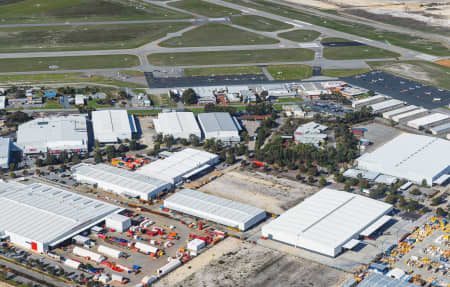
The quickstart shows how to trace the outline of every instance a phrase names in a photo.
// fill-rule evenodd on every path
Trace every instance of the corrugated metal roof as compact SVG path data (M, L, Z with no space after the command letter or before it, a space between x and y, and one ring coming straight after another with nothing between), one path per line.
M237 202L196 191L191 189L183 189L165 200L164 201L164 206L185 213L217 222L226 225L240 228L258 217L263 218L265 217L265 211L261 209Z
M403 133L371 153L366 153L357 159L359 168L410 180L417 183L421 183L422 179L427 179L428 183L431 184L431 179L449 167L450 163L450 142L446 140L428 136Z
M307 249L326 254L330 256L336 256L335 252L339 252L339 248L355 237L368 226L377 220L392 209L391 205L358 195L342 191L325 188L306 199L301 203L285 212L279 217L261 228L264 236L271 236L273 239Z
M102 164L95 165L85 164L80 164L72 167L72 171L77 175L78 174L88 178L92 181L97 182L105 182L111 185L115 185L119 188L127 189L128 192L132 192L136 195L139 196L152 194L153 191L165 187L170 188L170 183L159 179L133 172L123 169Z
M176 138L188 138L192 134L196 135L197 137L201 137L201 132L197 122L193 113L191 112L172 112L168 113L159 113L158 118L153 120L157 133L161 133L165 135L172 135Z
M368 106L371 107L374 113L384 110L388 108L397 106L403 104L403 102L399 100L395 99L392 99L378 103L370 105Z
M383 117L386 118L390 118L395 115L401 114L407 112L420 108L414 105L409 105L398 109L394 109L394 110L383 113Z
M92 112L92 116L93 128L95 138L101 142L116 142L119 138L120 140L127 139L131 139L132 132L136 132L135 128L134 119L132 115L128 115L127 110L103 110L101 111L96 111Z
M431 130L433 134L438 134L443 133L449 130L450 128L450 122L445 124L444 124L430 128L430 130Z
M198 115L199 121L205 133L208 132L217 132L226 131L239 132L229 113L225 112L218 112L216 113L203 113Z
M110 214L121 210L120 207L51 186L37 183L29 185L25 185L17 182L0 182L0 209L2 213L0 217L0 231L10 232L40 242L52 244L61 239L70 235L74 235Z
M86 115L70 115L66 116L38 118L20 125L19 125L17 133L17 145L23 149L26 153L31 152L45 152L49 149L53 150L76 149L82 149L87 150L88 144L87 126L86 122L87 118Z
M363 280L358 284L358 287L412 287L416 287L418 286L404 281L388 277L381 274L373 273L371 273Z
M410 126L418 128L418 127L423 126L431 125L432 124L443 121L444 120L450 119L450 115L439 113L434 113L423 117L419 118L408 122L407 125Z
M161 159L144 166L136 171L137 173L173 182L175 178L183 176L194 170L218 160L218 155L195 149L188 148L174 153L165 159Z

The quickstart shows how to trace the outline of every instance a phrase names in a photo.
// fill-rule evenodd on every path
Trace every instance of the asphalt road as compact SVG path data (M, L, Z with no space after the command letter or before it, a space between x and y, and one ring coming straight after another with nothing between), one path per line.
M178 36L185 32L195 28L195 25L187 28L175 33L171 33L162 38L134 49L96 50L84 51L46 52L8 53L0 53L0 58L52 57L77 56L104 55L117 55L130 54L138 56L141 62L139 66L132 68L142 71L151 72L155 70L168 69L172 69L175 67L159 67L151 65L147 60L147 55L151 53L188 52L220 51L241 50L268 49L301 48L308 48L315 51L315 59L312 61L303 62L293 61L288 63L293 64L305 64L322 67L322 69L347 69L366 68L368 67L364 60L343 60L335 61L322 58L323 50L320 42L320 38L312 42L306 43L299 43L278 37L278 33L300 28L317 30L324 35L346 38L353 41L357 41L362 43L402 54L401 60L413 59L436 60L439 58L423 54L403 48L353 35L325 28L300 21L230 3L219 0L205 0L205 1L219 5L242 11L245 14L253 14L292 24L295 28L282 31L272 32L262 32L238 26L237 28L261 35L278 39L280 44L260 45L218 46L206 47L195 47L167 48L159 46L159 43L167 39ZM169 6L165 2L145 0L143 1L159 6L166 7L198 17L197 19L177 20L166 20L128 21L58 23L58 25L83 25L129 23L145 23L168 22L191 21L197 24L209 21L221 21L229 23L228 18L208 18L180 9ZM176 66L177 69L190 67L219 66L238 66L243 64L229 65L208 65ZM27 25L56 25L54 24L12 24L7 27L17 27ZM124 69L103 69L100 71L109 71L124 70ZM91 72L96 70L86 70L72 70L70 71ZM259 65L275 64L273 63L253 63ZM28 72L24 74L36 74L42 72ZM19 73L0 73L10 75ZM390 60L388 59L370 59L373 60ZM52 71L49 72L69 72L67 71Z

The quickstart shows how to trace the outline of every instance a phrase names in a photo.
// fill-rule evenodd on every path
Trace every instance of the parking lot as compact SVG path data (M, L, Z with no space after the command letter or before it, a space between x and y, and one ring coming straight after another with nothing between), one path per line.
M404 101L411 105L421 106L430 109L435 109L450 104L450 92L448 91L414 81L392 75L379 71L372 71L367 73L349 77L342 78L342 80L352 85L361 87L383 94L387 95L399 100Z

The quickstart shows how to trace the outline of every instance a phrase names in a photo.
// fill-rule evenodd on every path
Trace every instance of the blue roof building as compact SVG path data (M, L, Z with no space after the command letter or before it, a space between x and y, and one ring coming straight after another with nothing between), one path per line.
M48 91L44 93L46 99L47 98L52 98L56 97L57 94L56 91Z

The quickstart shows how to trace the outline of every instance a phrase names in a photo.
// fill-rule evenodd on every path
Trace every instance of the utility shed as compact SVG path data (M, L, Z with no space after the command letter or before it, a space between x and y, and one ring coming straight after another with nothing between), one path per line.
M226 144L234 144L240 142L240 138L239 134L241 127L235 118L228 113L224 112L219 112L215 113L203 113L198 115L198 119L205 136L205 139L209 139L214 138L221 141Z
M203 193L202 192L190 189L183 189L165 200L164 201L164 207L196 217L212 221L221 224L242 230L246 230L262 220L266 217L266 212L261 209L237 202Z
M332 257L335 257L343 251L343 247L350 241L358 238L361 232L392 210L392 206L388 204L362 196L342 191L325 188L306 199L301 203L285 212L281 216L262 227L262 235L271 239L297 247Z
M81 163L71 168L74 177L77 181L86 183L96 185L101 189L122 195L125 195L133 197L139 197L140 199L147 200L156 198L160 194L165 193L171 189L171 184L167 181L140 174L123 169L102 164L93 165Z
M427 184L431 185L440 177L444 175L450 174L450 142L443 139L428 136L403 133L396 137L373 152L366 153L357 159L358 168L369 171L376 172L408 180L417 184L422 184L422 180L426 180Z
M180 138L184 138L188 139L190 137L191 133L201 139L201 131L193 113L191 112L169 112L167 113L159 113L158 118L153 120L156 132L165 135L172 135L175 139Z
M0 138L0 168L4 169L8 169L9 168L10 152L10 138Z
M55 117L37 118L23 124L19 125L17 133L17 144L22 150L24 154L34 154L50 152L51 153L59 153L63 151L71 153L74 152L83 153L88 151L87 119L86 115L77 114L73 115Z
M3 213L0 217L0 235L8 235L10 241L19 246L37 251L43 253L63 242L88 229L104 220L109 215L122 210L120 207L51 186L37 183L26 185L16 182L8 182L0 181L0 209Z
M197 174L213 166L219 162L219 157L215 154L191 148L187 148L181 151L177 152L166 158L158 160L144 166L136 171L136 173L156 178L176 184Z
M95 139L101 143L114 143L128 139L128 140L132 140L132 134L137 132L136 127L135 120L133 115L128 115L127 110L104 110L100 111L92 111L92 119L94 135Z

